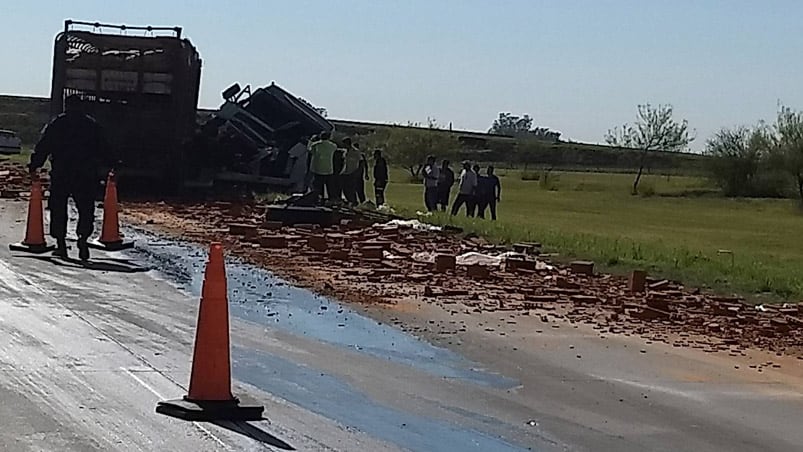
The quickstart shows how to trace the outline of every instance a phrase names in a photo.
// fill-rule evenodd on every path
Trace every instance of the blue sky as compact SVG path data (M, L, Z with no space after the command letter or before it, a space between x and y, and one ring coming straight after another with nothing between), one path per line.
M429 116L460 129L486 130L500 111L531 114L537 125L549 126L578 141L600 142L608 128L633 119L637 103L671 103L697 132L696 150L719 127L747 124L774 117L778 101L803 110L803 35L800 31L803 2L787 1L700 0L696 1L559 0L361 0L104 1L4 0L0 22L0 93L49 96L53 38L67 18L134 25L181 25L204 59L201 106L214 107L220 103L220 92L233 82L265 86L273 80L290 91L328 109L333 118L396 122L425 121Z

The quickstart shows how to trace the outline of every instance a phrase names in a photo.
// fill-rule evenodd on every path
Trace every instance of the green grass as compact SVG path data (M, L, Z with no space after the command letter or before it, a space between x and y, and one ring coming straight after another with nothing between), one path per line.
M655 194L651 197L631 196L632 175L604 173L556 173L547 186L537 181L522 181L517 171L500 172L503 189L498 222L437 214L429 219L432 223L456 225L499 242L537 241L563 257L578 257L592 259L600 266L615 272L638 268L647 269L653 275L681 280L690 285L747 295L756 300L800 299L803 295L803 215L794 200L736 200L716 196L714 188L705 179L680 176L644 176L642 186ZM411 215L423 208L422 185L407 183L403 172L394 172L387 194L390 204L399 211ZM719 250L729 250L733 254L722 254Z
M27 149L23 149L19 154L0 155L0 159L6 160L24 165L27 165L30 160L30 158L32 151Z

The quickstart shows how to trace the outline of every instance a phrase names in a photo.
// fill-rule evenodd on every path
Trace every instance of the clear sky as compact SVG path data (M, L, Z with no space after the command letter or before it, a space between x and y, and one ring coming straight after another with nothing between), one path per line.
M0 15L0 93L49 96L53 39L66 18L134 25L181 25L204 59L200 106L213 108L220 104L220 92L232 83L264 85L274 81L290 91L328 109L332 118L390 122L425 121L429 116L460 129L486 130L500 111L531 114L538 126L548 126L577 141L600 142L608 128L633 119L638 103L671 103L697 132L696 150L719 127L746 124L774 117L778 101L803 110L803 1L695 0L550 0L233 0L227 1L129 0L3 0Z

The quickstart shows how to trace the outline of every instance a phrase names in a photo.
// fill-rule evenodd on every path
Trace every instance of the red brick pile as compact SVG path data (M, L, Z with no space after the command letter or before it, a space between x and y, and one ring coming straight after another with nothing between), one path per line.
M258 204L219 203L201 205L129 204L127 208L132 220L153 223L168 230L181 230L190 240L223 240L232 252L297 283L349 301L389 303L404 297L419 297L455 312L511 311L524 315L537 315L557 328L564 322L590 324L602 334L613 333L637 334L649 341L662 341L676 346L740 354L749 346L803 358L803 304L769 305L759 309L736 297L711 295L688 289L674 282L650 279L641 271L626 277L595 273L593 262L580 261L548 270L537 270L533 258L509 260L500 268L455 265L455 256L470 251L490 253L503 251L479 238L466 238L456 234L418 231L410 228L373 226L357 220L322 229L316 225L299 225L284 227L277 223L264 221L266 207ZM414 254L434 251L434 262L423 262L413 259Z

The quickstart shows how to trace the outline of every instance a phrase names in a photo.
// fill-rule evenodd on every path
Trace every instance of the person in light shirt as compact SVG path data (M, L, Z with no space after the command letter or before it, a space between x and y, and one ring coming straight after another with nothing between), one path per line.
M474 196L477 185L477 173L472 170L470 162L464 160L463 165L463 169L459 176L458 189L458 193L453 203L451 214L454 216L458 213L464 203L466 206L466 213L469 217L473 216L473 207L475 203Z
M440 172L435 162L436 161L434 156L429 156L423 171L425 188L424 193L425 206L429 212L434 212L437 210L438 194L438 183Z

